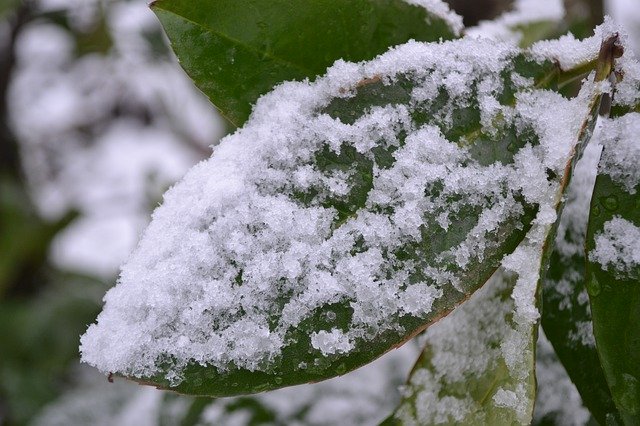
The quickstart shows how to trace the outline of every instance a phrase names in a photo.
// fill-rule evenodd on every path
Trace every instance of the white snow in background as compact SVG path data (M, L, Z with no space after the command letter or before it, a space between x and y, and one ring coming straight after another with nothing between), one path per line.
M564 5L562 0L516 0L512 6L511 10L490 21L481 21L477 26L469 28L465 33L469 37L484 37L504 41L510 41L516 44L520 42L527 25L534 25L544 23L559 23L564 18L565 12Z
M533 56L540 60L550 60L558 63L563 70L567 70L577 66L588 62L597 58L602 41L612 34L617 33L621 36L623 45L626 45L626 34L622 31L621 27L608 16L606 16L603 24L595 28L593 36L582 40L577 40L571 33L564 35L557 39L539 41L532 45L529 49Z
M454 212L459 206L446 200L446 194L463 194L465 202L491 204L463 243L442 256L449 256L463 269L473 258L481 258L489 243L484 237L521 206L508 194L520 192L528 202L541 205L538 222L542 226L554 221L555 187L547 181L547 168L561 175L587 111L585 99L595 90L589 83L580 98L570 101L550 92L536 90L518 95L514 110L504 107L505 115L529 124L540 138L540 145L519 150L512 165L495 164L485 167L469 163L467 150L447 141L436 127L413 128L406 105L374 107L351 126L316 112L333 98L351 96L346 89L367 78L391 79L400 72L409 73L418 85L413 95L418 101L440 87L448 91L452 104L467 103L470 81L479 80L480 96L490 96L501 84L497 78L515 49L492 41L463 40L439 44L407 43L368 63L352 64L339 61L314 83L286 83L259 100L247 126L222 141L211 158L193 168L181 183L168 192L135 252L123 269L118 285L105 296L105 309L81 340L83 360L103 370L144 377L156 372L155 360L168 352L177 363L168 376L179 383L181 367L192 361L224 369L229 361L247 370L265 369L279 356L287 332L322 305L347 299L355 312L348 330L343 330L349 340L366 338L396 326L390 319L413 311L428 313L442 286L458 284L451 274L434 267L423 268L429 280L418 284L430 288L419 306L407 311L402 301L411 264L398 264L382 255L420 238L416 231L427 215ZM406 143L395 151L396 163L388 169L374 169L373 184L366 206L336 229L331 229L336 211L318 204L328 195L340 196L350 184L348 174L323 174L310 163L324 143L337 151L342 144L350 144L366 156L374 146L398 146L397 132L407 132ZM311 188L317 189L316 203L305 208L286 195ZM444 182L444 193L425 201L425 186L436 181ZM526 291L514 296L524 319L534 315L524 309L529 297ZM282 309L276 301L279 292L293 294ZM358 238L364 239L366 250L352 253ZM392 216L376 213L376 208L393 207ZM269 329L268 322L273 315L280 316L277 326ZM447 124L449 109L442 108L442 120ZM235 285L241 271L243 285Z
M534 423L536 424L544 419L558 426L580 426L587 425L591 417L589 411L583 406L580 395L556 355L553 348L541 329L540 330L536 353L536 362L537 392L534 414Z
M633 223L616 215L614 218L604 224L604 230L595 236L595 247L589 254L589 260L597 263L601 265L603 269L625 278L639 278L640 256L640 228Z
M112 279L121 264L126 258L131 249L135 247L140 233L148 223L147 215L140 213L137 221L129 214L122 215L106 214L100 217L79 218L57 235L52 244L51 253L53 262L60 267L75 270L107 279Z
M638 142L638 135L640 135L640 113L633 112L614 119L609 119L603 120L601 138L604 148L599 166L600 173L609 175L613 181L623 185L629 194L635 194L637 186L640 185L640 145Z
M455 35L460 35L464 28L462 17L454 12L447 3L442 0L403 0L407 3L423 7L431 14L444 20L452 30Z
M221 119L203 96L175 63L151 57L143 33L160 29L156 18L145 2L127 2L109 5L107 19L115 45L112 52L103 56L95 54L74 58L74 39L58 26L35 21L23 29L17 44L17 67L9 93L12 125L20 140L24 163L37 207L46 218L57 218L71 208L81 213L81 219L73 223L58 236L52 248L52 258L59 267L97 274L109 279L116 275L119 266L133 249L148 217L148 212L159 200L162 193L210 150L206 146L215 144L224 131ZM70 9L71 24L81 26L92 24L99 2L84 0L47 0L38 3L43 10ZM150 125L126 118L109 117L110 110L120 99L127 105L151 110L156 121ZM82 129L91 127L102 120L109 125L97 134L84 134Z

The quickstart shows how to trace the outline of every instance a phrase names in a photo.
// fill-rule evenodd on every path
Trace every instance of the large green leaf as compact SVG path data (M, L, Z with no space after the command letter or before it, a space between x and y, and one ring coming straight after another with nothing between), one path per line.
M640 424L640 194L640 181L639 176L640 152L637 135L640 131L640 113L630 113L614 120L608 120L603 123L602 135L604 148L593 193L587 236L587 286L592 312L594 333L598 352L614 401L620 412L625 424Z
M401 0L306 0L302 2L291 0L157 0L151 5L162 23L181 64L200 89L206 94L225 117L238 126L244 123L257 99L282 81L310 79L325 72L326 68L337 60L358 61L371 59L392 46L404 43L411 39L426 41L455 38L461 27L442 18L413 2Z
M553 222L554 211L575 143L588 132L585 124L599 98L598 88L590 85L573 101L536 87L539 81L547 81L546 66L530 62L512 46L484 40L463 40L438 44L409 43L365 65L338 64L316 83L288 83L260 100L248 125L223 141L211 159L198 165L169 193L123 273L118 285L107 294L104 311L82 340L83 359L99 368L184 393L217 396L256 392L338 376L365 364L408 339L448 313L488 280L506 253L512 252L524 237L541 205L538 223Z

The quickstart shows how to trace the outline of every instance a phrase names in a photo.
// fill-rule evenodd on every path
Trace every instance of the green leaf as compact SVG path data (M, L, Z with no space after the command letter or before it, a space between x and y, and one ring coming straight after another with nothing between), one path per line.
M586 261L584 250L590 198L595 180L595 171L600 153L599 145L591 144L587 150L583 159L577 166L567 192L567 200L559 221L558 233L553 245L548 269L542 282L543 296L542 326L558 357L581 396L583 403L601 425L607 424L607 419L620 419L609 391L596 349L593 334L593 327L586 289Z
M224 116L237 126L244 123L257 99L282 81L310 79L323 73L336 60L358 61L371 59L392 46L404 43L411 39L426 41L454 38L459 28L453 28L446 21L423 8L401 0L308 0L301 2L290 0L257 1L253 0L157 0L151 5L162 23L180 63L196 84L211 100Z
M640 235L640 184L638 177L638 166L640 159L637 136L640 129L640 113L631 113L614 120L607 120L603 123L602 134L604 148L593 193L587 236L587 286L592 312L594 333L598 352L613 399L625 423L631 425L640 424L640 263L638 258Z
M512 298L518 275L499 270L485 286L451 314L426 331L426 346L410 376L404 392L403 400L393 415L386 420L382 425L482 424L499 425L530 424L535 396L535 349L537 323L533 320L517 323L517 309ZM535 295L535 278L532 283Z
M507 254L512 252L523 239L540 208L543 222L554 214L574 144L587 134L600 94L589 84L582 95L572 101L536 87L537 81L546 80L547 66L533 63L511 46L484 40L465 40L439 44L409 43L365 65L340 64L315 83L287 83L259 102L252 120L241 130L224 140L210 160L199 165L168 194L128 265L124 266L120 283L106 296L105 310L82 339L83 360L103 369L185 394L222 396L256 392L334 377L362 366L404 342L450 312L487 281ZM204 341L215 347L213 353L196 349ZM212 277L225 286L211 292Z

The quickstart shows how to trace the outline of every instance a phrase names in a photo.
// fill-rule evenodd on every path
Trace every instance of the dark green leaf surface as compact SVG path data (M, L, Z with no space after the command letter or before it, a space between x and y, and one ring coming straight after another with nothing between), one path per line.
M593 193L587 237L587 251L590 257L587 266L587 289L590 299L594 331L598 351L604 372L614 400L625 423L629 425L640 425L640 269L637 265L629 270L619 269L619 263L605 267L592 257L597 247L597 238L603 235L607 224L616 219L621 219L640 227L640 184L631 189L609 176L612 164L608 164L609 172L599 172ZM607 152L618 148L614 138L604 145L603 159ZM634 171L623 169L624 165L619 165L618 172L632 173ZM637 162L632 167L638 168Z
M211 100L224 116L239 127L248 117L253 103L275 85L284 81L310 79L325 72L326 68L336 60L358 61L370 59L392 47L412 39L420 41L433 41L452 38L456 35L445 21L429 14L422 8L400 0L306 0L302 2L291 0L226 0L204 1L182 0L158 0L151 5L162 23L181 64L197 85Z

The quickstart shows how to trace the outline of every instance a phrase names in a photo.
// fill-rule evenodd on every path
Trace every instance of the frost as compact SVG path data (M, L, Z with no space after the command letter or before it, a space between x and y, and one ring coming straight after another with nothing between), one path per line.
M459 36L464 28L462 17L451 10L449 5L445 2L441 0L403 0L407 3L425 8L429 13L444 20L449 26L456 36Z
M601 161L599 166L600 172L610 176L612 180L624 186L627 192L631 194L635 194L637 185L640 185L640 169L637 164L640 164L640 144L638 144L638 135L640 135L640 113L630 113L618 118L604 120L602 132L602 141L604 148Z
M512 104L499 102L517 48L493 41L464 39L440 44L407 43L367 63L353 64L339 61L315 82L285 83L259 100L247 125L222 141L210 159L195 166L165 197L134 253L123 267L118 284L105 297L105 309L81 340L82 359L104 371L146 378L159 372L158 362L170 365L166 378L179 384L182 370L189 362L215 367L223 372L232 368L271 371L297 328L329 304L349 307L348 326L337 336L334 324L317 330L309 349L319 354L342 354L388 330L401 330L399 319L410 316L425 318L446 294L470 293L469 283L459 278L466 268L483 261L496 248L501 229L521 217L525 205L540 206L536 226L552 224L559 182L548 175L562 176L582 125L594 87L589 83L578 98L570 100L551 92L521 86ZM483 165L467 135L454 135L460 111L473 107L476 98L492 108L482 121L500 135L515 127L521 149L502 149L506 158ZM330 111L355 96L355 87L366 85L382 88L410 82L406 100L368 108L352 119ZM530 283L522 278L514 291L518 323L524 325L538 318L531 306ZM443 248L435 258L423 256L423 235L435 235L453 224L465 230L460 241L432 239L427 242ZM531 254L527 251L514 254L508 267L517 272L525 271L521 259ZM444 104L433 107L439 93L446 94ZM414 118L427 112L426 124Z
M616 216L604 224L604 230L595 236L595 248L589 254L589 260L600 264L604 270L611 271L616 275L622 277L636 279L640 277L640 228L633 223L618 216Z
M582 40L578 40L570 33L555 40L547 40L536 42L530 49L533 56L540 60L549 60L558 63L563 70L567 70L592 61L597 58L602 40L615 33L622 33L620 29L609 16L606 16L603 24L595 28L593 36ZM623 40L622 45L626 44Z
M564 18L565 12L564 5L561 0L516 0L513 5L511 10L491 21L482 21L478 26L470 28L466 31L466 35L473 37L484 37L504 41L509 41L515 44L520 43L523 38L527 25L532 25L551 24L560 22Z

